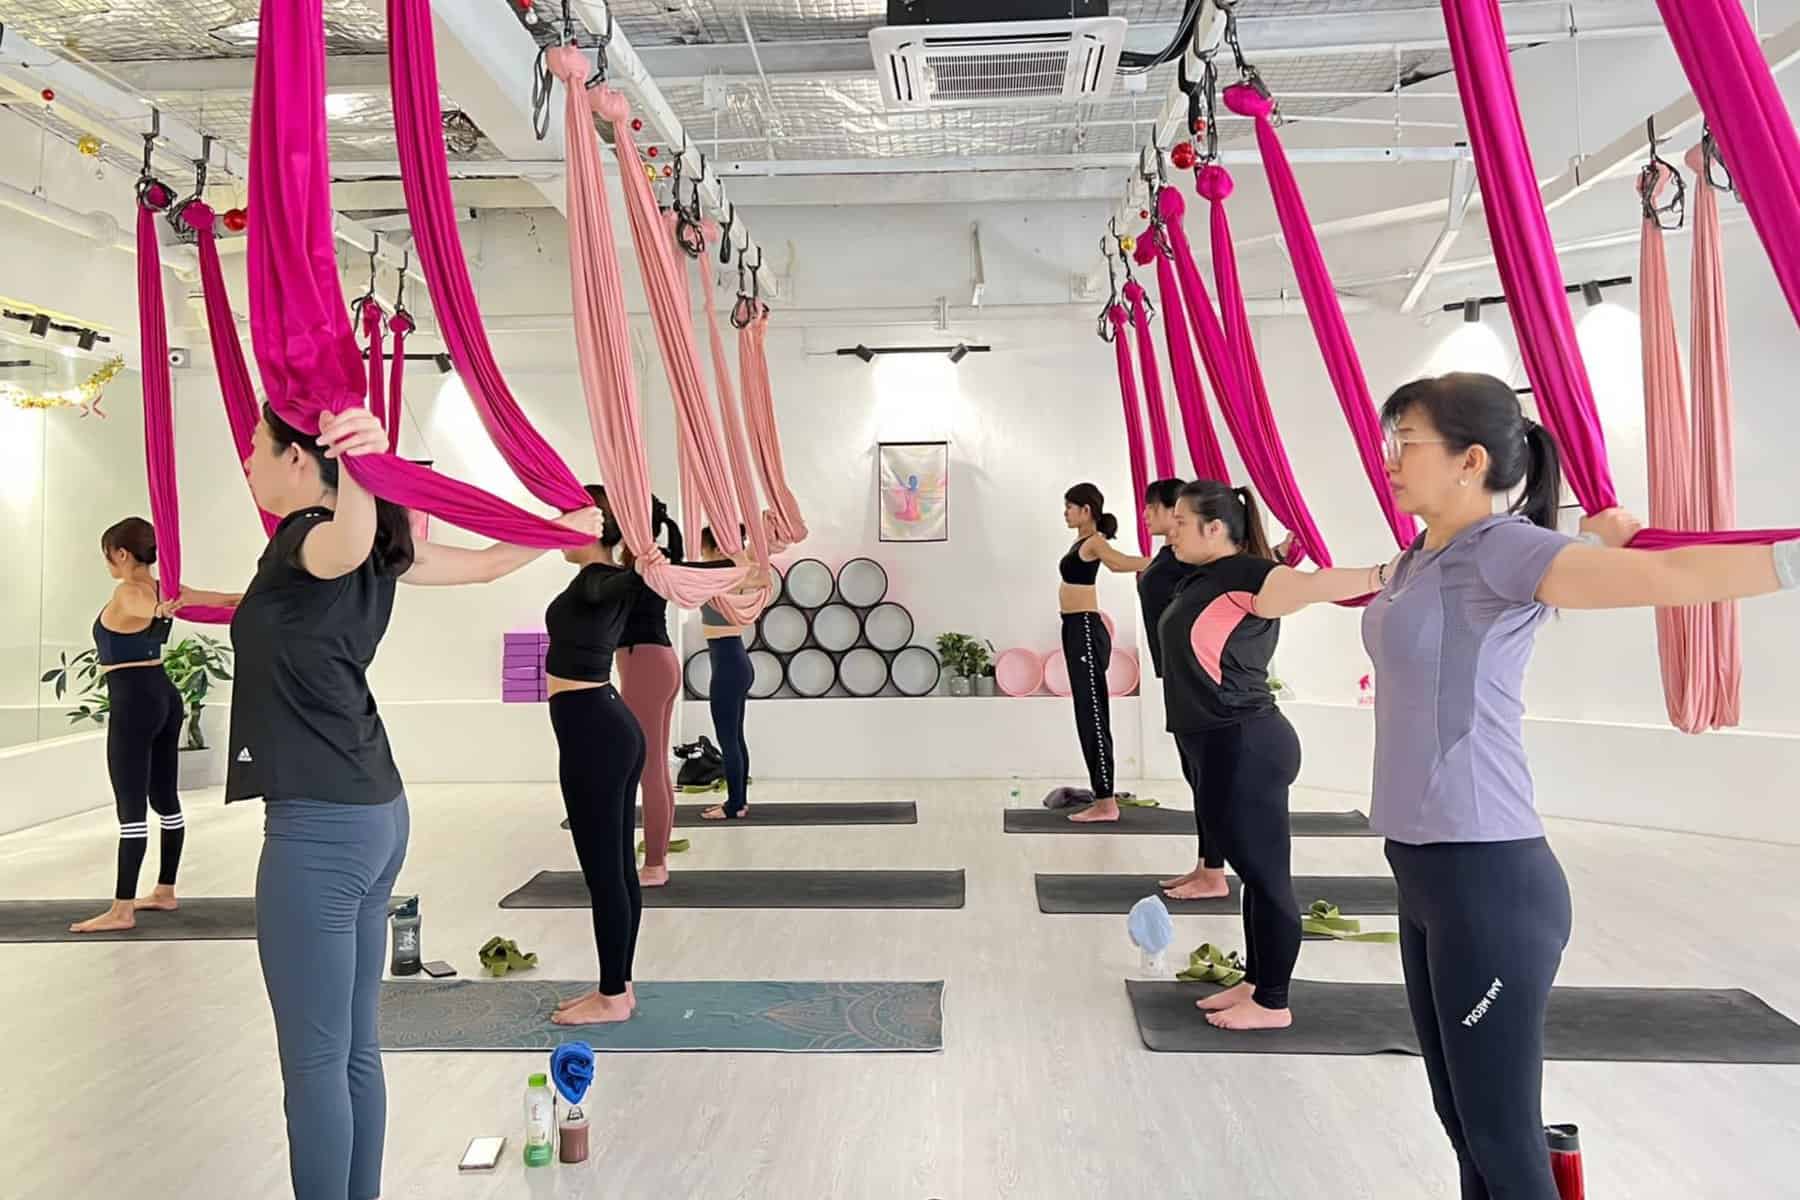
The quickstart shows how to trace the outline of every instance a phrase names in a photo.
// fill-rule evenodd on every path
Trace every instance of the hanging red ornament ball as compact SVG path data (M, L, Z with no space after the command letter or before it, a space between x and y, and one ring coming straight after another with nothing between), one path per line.
M647 152L649 157L654 158L658 157L660 153L659 147L654 146L649 147Z
M533 0L518 0L519 7L524 10L530 10L533 5Z
M1196 160L1194 148L1190 143L1183 142L1175 145L1170 152L1171 163L1179 170L1187 170L1192 168Z
M672 167L667 165L663 167L662 173L665 178L672 177Z
M643 124L642 119L634 118L631 123L631 127L634 132L641 132L643 128Z
M1205 135L1208 125L1207 121L1203 118L1196 118L1193 122L1193 127L1192 132L1197 137Z
M248 222L247 211L242 208L231 208L224 213L222 219L224 225L230 232L243 232L247 227Z
M1139 219L1144 220L1148 220L1149 216L1149 213L1147 209L1140 209L1139 215Z
M56 94L53 89L46 87L40 93L42 100L47 103L55 102Z

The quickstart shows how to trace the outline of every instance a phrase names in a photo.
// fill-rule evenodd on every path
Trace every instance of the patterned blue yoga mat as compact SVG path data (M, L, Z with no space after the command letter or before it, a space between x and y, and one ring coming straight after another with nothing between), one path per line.
M563 1027L548 1019L559 1001L592 990L588 981L508 980L384 981L381 999L380 1036L384 1051L546 1051L565 1041L584 1040L601 1052L719 1051L844 1053L941 1051L943 1044L943 982L795 982L767 981L642 982L637 985L639 1009L631 1019L617 1024Z

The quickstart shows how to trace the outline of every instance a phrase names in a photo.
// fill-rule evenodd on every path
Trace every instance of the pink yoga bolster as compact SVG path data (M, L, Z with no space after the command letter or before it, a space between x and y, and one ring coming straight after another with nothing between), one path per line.
M1139 665L1136 655L1130 651L1122 649L1114 649L1107 668L1107 681L1109 694L1113 696L1129 696L1138 687L1140 676Z
M321 412L342 411L361 403L366 386L358 349L349 327L337 269L324 108L324 26L322 0L285 0L261 5L252 106L249 167L250 206L257 216L248 229L248 264L252 339L268 402L282 417L304 432L316 432ZM344 467L373 494L509 543L546 547L586 545L590 538L472 487L385 453L346 457Z
M1043 686L1044 666L1042 659L1034 652L1024 648L1013 648L1001 653L995 663L996 682L1000 691L1009 696L1016 697L1033 695Z
M1044 657L1044 686L1052 694L1065 697L1071 694L1071 685L1068 673L1066 658L1062 649L1057 649Z

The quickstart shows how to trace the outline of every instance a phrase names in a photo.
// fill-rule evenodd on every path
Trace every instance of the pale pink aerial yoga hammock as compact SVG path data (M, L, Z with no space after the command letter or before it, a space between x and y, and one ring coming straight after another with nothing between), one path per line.
M1617 505L1602 429L1576 336L1559 263L1525 136L1500 12L1495 0L1445 0L1443 7L1465 117L1502 282L1539 410L1558 443L1572 490L1589 514ZM1690 531L1647 528L1631 543L1637 549L1659 549L1696 544L1766 544L1800 537L1800 529ZM1764 162L1765 140L1744 138L1746 153L1778 194L1795 165ZM1663 5L1672 30L1681 23L1684 37L1695 34L1684 16L1678 22ZM1742 25L1742 16L1719 12L1720 25ZM1796 250L1790 237L1785 249L1770 252L1778 261ZM1730 108L1731 119L1748 121L1748 114ZM1709 3L1695 7L1728 9L1732 5ZM1785 140L1763 131L1772 142ZM1788 203L1779 193L1774 203Z
M305 432L316 432L320 414L362 404L368 383L346 313L335 253L324 101L324 27L322 0L288 0L261 5L252 110L249 177L251 208L257 215L249 231L248 263L252 341L268 402L286 421ZM586 545L588 536L389 453L347 456L343 466L373 494L505 542L545 547Z
M741 295L732 322L737 327L740 381L750 441L764 495L770 506L765 515L776 554L804 541L809 532L796 499L788 483L776 419L766 354L766 335L770 309L761 302L754 287L749 295Z

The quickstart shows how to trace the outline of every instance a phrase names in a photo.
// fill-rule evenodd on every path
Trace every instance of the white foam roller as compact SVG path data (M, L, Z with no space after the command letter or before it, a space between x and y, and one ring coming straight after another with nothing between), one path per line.
M752 699L767 699L773 697L781 688L784 676L781 660L773 653L764 649L750 651L749 657L753 670L753 679L749 694Z
M862 623L855 610L844 604L830 604L818 610L812 621L812 636L819 646L830 652L846 652L856 645L862 634Z
M844 564L838 572L837 587L839 597L847 604L864 609L873 607L885 599L889 584L886 571L880 564L869 558L854 558Z
M763 611L758 628L763 647L778 654L791 654L804 647L808 634L808 624L806 616L801 610L791 605L773 605Z
M809 558L798 561L791 565L786 575L786 591L789 602L802 608L816 609L829 603L836 586L831 570L821 561Z
M711 663L710 655L703 649L690 655L684 667L684 680L687 688L696 698L705 699L710 697Z
M809 698L821 697L829 692L836 680L836 667L830 655L816 648L807 648L789 658L786 665L786 677L788 685L798 695Z
M857 697L868 697L877 695L885 688L889 679L889 668L885 657L875 650L865 647L852 650L841 659L838 665L838 677L845 690Z
M911 642L914 632L914 622L909 612L899 604L889 602L878 605L867 614L864 623L864 635L870 644L880 650L891 652L901 651Z
M935 654L923 646L909 646L896 655L890 666L892 680L897 690L908 696L915 697L928 695L937 687L941 674L941 666Z

